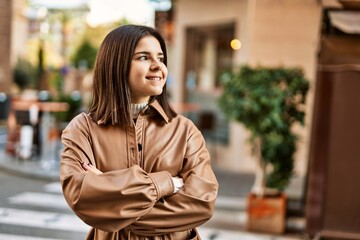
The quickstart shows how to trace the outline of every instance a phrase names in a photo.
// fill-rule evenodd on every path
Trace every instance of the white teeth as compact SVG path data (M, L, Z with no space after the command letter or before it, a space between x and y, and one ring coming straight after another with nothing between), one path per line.
M160 80L160 77L149 77L146 79L153 80Z

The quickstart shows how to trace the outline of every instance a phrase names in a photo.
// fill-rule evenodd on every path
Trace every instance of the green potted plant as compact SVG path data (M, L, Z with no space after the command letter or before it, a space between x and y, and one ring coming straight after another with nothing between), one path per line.
M288 184L293 174L294 164L293 156L296 150L296 145L297 137L293 130L294 124L304 124L304 107L306 95L309 88L309 82L304 76L303 72L298 68L292 68L276 67L278 68L241 66L239 69L227 72L222 75L222 80L223 92L219 100L219 105L227 117L232 120L242 123L251 133L250 142L254 153L258 162L258 169L256 173L256 179L252 191L249 195L248 207L249 221L252 221L252 213L254 213L258 219L263 213L253 209L250 200L258 201L255 205L262 205L258 202L271 195L272 201L276 195L282 199L281 207L285 209L286 197L282 192ZM261 225L271 225L275 220L268 217L269 223L261 223L258 227L247 226L251 230L261 230L268 231ZM271 227L273 232L283 232L285 227L285 219L277 229L273 226ZM266 207L273 206L273 208L279 208L272 203L266 203ZM284 215L284 209L281 214Z

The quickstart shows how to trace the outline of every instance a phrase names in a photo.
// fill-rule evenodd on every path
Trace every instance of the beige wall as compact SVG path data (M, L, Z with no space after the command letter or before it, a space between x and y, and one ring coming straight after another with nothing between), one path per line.
M12 32L12 58L11 58L13 65L14 65L19 57L25 57L26 51L26 44L28 37L28 21L26 16L25 16L27 4L26 5L26 0L13 0L13 9Z
M319 36L319 28L321 13L321 5L315 0L200 0L196 1L190 0L177 0L176 4L175 23L175 40L170 57L169 67L175 81L173 85L173 99L178 102L182 101L184 72L185 38L185 31L187 27L232 22L236 22L235 37L241 40L242 48L234 53L234 61L235 65L246 63L254 65L259 64L269 66L298 66L304 69L305 74L311 82L311 87L307 103L306 128L300 128L301 138L296 156L296 173L304 176L307 166L310 128L316 66L316 55ZM229 145L225 147L217 147L220 165L223 168L245 172L253 171L255 166L254 159L246 142L248 134L244 128L238 123L230 123Z
M312 112L314 94L316 71L316 57L320 33L321 5L316 0L284 0L280 1L261 0L257 0L252 19L254 19L249 26L252 30L248 62L252 65L279 66L300 67L303 69L306 76L310 81L310 89L307 98L305 128L298 126L296 129L300 137L298 148L296 155L296 172L303 176L306 172L309 147Z
M182 95L184 90L182 82L184 78L185 36L186 27L201 26L205 26L226 23L230 23L234 22L238 23L237 26L236 32L240 32L241 26L239 23L242 23L245 15L247 5L247 1L231 0L224 1L212 0L199 0L195 1L191 0L177 0L175 8L176 9L175 16L175 36L173 50L170 49L169 69L175 79L173 87L173 98L175 102L179 102L183 101Z
M170 54L171 59L169 63L169 67L170 71L173 75L175 81L172 87L173 99L176 102L183 102L184 85L182 81L184 81L185 33L187 27L215 25L235 22L235 35L241 40L243 44L249 41L249 35L247 26L248 18L248 9L254 5L248 5L248 1L230 0L225 1L211 0L200 0L196 1L188 0L180 0L176 1L175 26L175 38L173 50ZM235 123L231 123L229 139L229 145L225 147L217 146L216 149L218 158L215 162L222 163L218 165L227 169L231 169L239 171L252 171L254 167L254 163L253 158L249 152L249 146L244 144L247 134L239 124ZM248 49L244 48L243 53L237 57L244 63L248 58L246 53Z

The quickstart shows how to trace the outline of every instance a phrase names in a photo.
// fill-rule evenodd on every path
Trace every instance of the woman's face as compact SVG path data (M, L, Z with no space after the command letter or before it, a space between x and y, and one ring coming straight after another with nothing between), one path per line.
M161 94L166 81L167 76L168 72L166 67L164 63L163 64L164 56L160 44L156 38L152 36L146 36L139 41L135 49L131 64L129 76L129 82L131 93L131 103L143 103L149 101L150 96L155 96Z

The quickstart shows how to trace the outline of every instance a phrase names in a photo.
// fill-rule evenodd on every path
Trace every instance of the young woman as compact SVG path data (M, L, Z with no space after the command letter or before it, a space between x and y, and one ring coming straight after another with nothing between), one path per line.
M167 64L166 48L164 40L154 29L145 26L125 25L115 29L106 36L98 52L94 72L93 98L88 113L82 113L73 119L63 132L62 139L64 146L61 162L61 181L64 195L69 205L82 220L92 227L87 239L109 240L116 239L172 239L183 240L200 238L195 228L211 218L218 189L218 183L211 168L210 157L201 134L191 121L176 113L168 103L166 90Z

